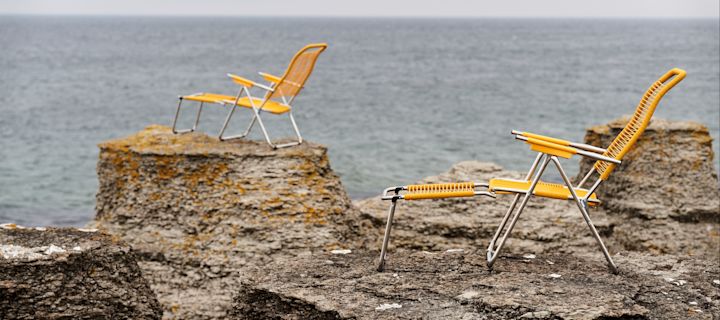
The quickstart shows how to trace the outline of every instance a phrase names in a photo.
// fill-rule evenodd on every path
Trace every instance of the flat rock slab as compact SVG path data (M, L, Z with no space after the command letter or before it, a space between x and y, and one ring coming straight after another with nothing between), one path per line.
M381 273L375 270L377 256L375 252L355 252L348 254L325 254L263 266L244 275L243 286L235 297L232 316L238 319L497 319L518 318L541 319L711 319L720 317L720 269L717 263L683 259L673 256L652 256L648 255L614 256L622 271L618 276L609 273L600 255L583 257L563 255L500 257L493 272L486 271L484 256L457 250L444 252L397 252L390 255L386 271Z
M159 303L136 263L135 256L129 246L115 242L108 236L94 231L70 228L23 228L12 225L1 225L0 230L0 319L93 319L102 318L125 319L160 319L162 311Z

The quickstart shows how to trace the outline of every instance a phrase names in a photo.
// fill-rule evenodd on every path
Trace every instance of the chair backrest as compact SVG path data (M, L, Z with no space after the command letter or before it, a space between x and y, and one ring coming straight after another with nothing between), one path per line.
M269 92L266 99L283 99L289 102L299 93L312 72L317 59L321 52L327 48L327 44L322 43L316 44L309 44L296 53L285 72L278 83L274 88L274 92Z
M682 69L674 68L666 73L659 79L646 91L637 107L635 112L627 124L602 155L619 160L629 151L642 134L648 125L657 106L663 96L686 76L686 72ZM602 161L597 161L594 166L595 170L599 173L602 180L606 180L615 167L615 164Z

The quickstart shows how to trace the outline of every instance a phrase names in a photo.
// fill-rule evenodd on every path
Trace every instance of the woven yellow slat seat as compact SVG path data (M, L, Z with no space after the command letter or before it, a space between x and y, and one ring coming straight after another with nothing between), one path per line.
M202 93L182 97L183 99L201 102L212 103L217 103L234 104L236 97L227 95L208 93ZM282 114L291 110L290 107L272 100L267 101L263 106L263 99L254 98L252 100L256 107L262 106L260 110L276 114ZM252 108L253 106L248 97L243 97L238 100L237 105L248 108Z
M528 181L505 179L492 179L489 183L489 190L499 194L508 193L525 193L530 189L532 181ZM539 181L533 192L533 195L550 198L568 200L572 200L573 198L568 188L561 184L551 183ZM578 197L585 198L588 192L588 189L578 188L574 188L575 191ZM598 205L600 202L594 193L587 198L590 205Z
M473 197L475 194L475 186L473 182L465 182L463 183L450 183L436 184L414 185L408 185L407 187L408 193L403 196L405 200L433 199L457 197Z

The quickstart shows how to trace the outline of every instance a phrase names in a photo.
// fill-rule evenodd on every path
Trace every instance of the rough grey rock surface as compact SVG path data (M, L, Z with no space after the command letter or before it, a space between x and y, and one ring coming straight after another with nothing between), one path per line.
M167 127L151 126L135 135L102 143L98 168L100 187L97 197L97 219L90 225L129 243L140 254L139 264L156 293L167 318L204 319L227 318L229 309L238 317L318 318L387 317L383 314L353 306L354 294L373 292L375 283L357 287L346 286L336 293L353 308L325 304L312 299L325 285L305 282L302 270L315 269L332 273L327 277L339 276L318 263L362 263L366 272L373 271L389 204L376 197L351 204L339 180L330 167L325 147L311 143L275 151L263 143L244 140L223 142L199 133L173 135ZM631 278L659 274L675 279L701 273L697 266L704 265L716 276L720 252L720 226L710 207L698 209L689 205L694 199L684 192L672 206L676 208L695 208L654 214L655 209L631 210L605 205L618 192L625 192L624 205L645 197L646 188L627 188L627 183L613 186L611 180L624 173L618 170L608 183L614 194L599 194L604 204L589 211L592 217L622 271L636 290L627 307L599 293L580 291L581 283L593 285L595 270L604 282L596 290L611 290L617 298L623 291L612 291L616 282L605 272L604 261L577 208L570 202L539 198L531 200L504 249L502 258L496 265L496 270L515 270L516 278L495 278L503 273L487 275L495 280L480 290L502 288L510 295L518 291L516 312L497 301L489 306L433 298L433 286L442 286L446 279L459 282L441 270L444 262L420 270L428 278L411 278L418 283L399 283L398 291L383 290L386 298L409 296L418 301L428 301L430 307L403 317L422 318L422 310L437 317L484 318L523 317L578 318L577 314L559 309L539 308L546 300L532 300L533 294L517 290L525 283L544 293L539 270L536 277L521 281L522 271L514 255L534 255L579 272L571 291L591 298L567 296L581 302L598 317L624 317L655 318L656 312L675 312L681 309L673 300L668 307L657 307L657 297L643 298L656 288L663 292L653 278ZM408 273L416 264L432 264L437 262L423 258L426 253L404 253L400 250L444 251L449 249L480 250L477 257L463 254L451 264L462 270L460 259L475 269L485 265L481 256L513 196L500 195L495 200L485 197L401 202L397 209L388 265L407 266ZM507 171L494 164L470 161L457 164L446 173L426 179L422 182L486 181L498 177L522 178L522 173ZM655 173L648 175L674 188L682 188L687 180L696 179L702 174L677 171L670 180ZM336 260L323 254L335 249L364 250L358 260ZM688 314L702 318L710 314L703 304L716 301L701 287L701 296L712 300L696 301L698 309L687 309ZM687 143L673 154L702 158L694 148L708 145ZM277 287L263 287L251 279L266 279ZM468 314L456 314L448 305L460 305ZM608 303L606 309L590 304L593 298ZM345 269L344 280L363 270ZM392 318L393 302L387 303L388 318ZM682 131L672 131L679 139L688 139ZM717 181L717 176L711 171L705 179ZM656 142L640 140L638 148ZM278 273L278 282L273 282L272 273ZM523 264L541 260L521 259ZM641 175L640 167L629 175ZM232 296L240 290L234 306ZM717 188L702 197L712 197ZM279 286L283 278L288 287ZM295 291L303 286L310 291ZM690 299L684 292L678 297ZM526 299L535 304L521 304ZM613 310L625 310L616 315Z
M712 139L706 126L695 122L654 119L650 124L633 149L624 156L623 163L615 169L609 178L598 191L598 196L606 200L604 206L609 212L649 219L659 219L670 218L680 221L707 221L720 222L720 191L712 146ZM628 116L603 125L591 127L586 132L585 143L598 146L608 146L629 120ZM584 159L581 163L581 172L586 172L595 162Z
M483 197L414 201L399 201L390 245L391 252L396 248L423 250L444 250L458 248L469 250L485 249L512 200L512 195L498 195L497 199ZM644 251L659 254L674 254L684 256L701 256L717 262L720 258L720 224L711 221L697 222L687 222L661 218L644 218L610 213L602 205L590 208L591 217L611 253L626 251ZM582 254L595 254L600 252L598 246L574 203L537 197L531 199L502 251L517 254L573 253ZM496 164L466 161L454 165L447 173L423 179L421 183L429 183L461 181L487 181L493 178L523 178L524 174L504 170ZM355 202L363 214L381 230L386 220L389 203L377 197ZM375 236L375 247L380 248L381 236L377 230Z
M625 267L619 275L610 274L601 259L584 259L566 255L540 255L533 258L518 256L501 257L494 271L486 271L483 251L478 254L466 252L395 252L390 255L386 272L375 272L376 251L339 255L323 254L280 263L273 263L247 272L235 298L232 316L237 319L556 319L717 319L720 315L720 268L716 262L671 256L651 256L646 254L618 255L614 258Z
M221 142L201 133L174 135L169 128L155 125L126 138L101 143L98 166L99 190L97 195L96 220L90 225L130 243L141 255L140 265L158 296L167 318L223 318L230 307L232 294L237 288L237 276L248 266L265 264L278 259L287 259L312 253L355 246L363 223L358 219L359 213L351 204L339 179L330 168L326 147L308 142L296 147L274 150L265 143L243 140Z
M136 256L129 246L115 242L108 236L95 232L70 228L23 228L12 225L3 225L0 229L0 319L160 319L162 311L154 294L136 262Z

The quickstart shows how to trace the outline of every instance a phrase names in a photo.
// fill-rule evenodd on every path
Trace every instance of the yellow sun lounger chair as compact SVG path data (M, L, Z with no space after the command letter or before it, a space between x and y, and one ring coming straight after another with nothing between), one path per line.
M235 96L210 93L200 93L178 97L179 101L173 122L173 133L182 133L196 131L204 103L212 103L231 106L230 110L219 133L218 138L224 140L242 138L248 135L254 124L258 123L267 142L272 148L282 148L301 144L303 140L292 113L292 103L303 88L313 69L317 59L322 51L327 48L327 43L309 44L296 53L282 77L275 76L265 73L258 73L271 84L266 86L233 74L227 74L230 79L241 87ZM297 141L278 145L273 144L262 121L261 112L266 112L278 115L287 113L297 136ZM243 134L232 136L223 136L237 106L253 109L254 115L247 128ZM199 106L193 127L189 129L177 129L176 126L183 100L187 100L199 102ZM267 91L262 98L251 96L250 89L254 87Z
M623 157L632 147L646 129L657 106L663 96L686 76L686 71L675 68L665 74L649 88L643 96L631 119L607 149L526 132L512 131L516 139L526 142L532 151L538 152L524 180L493 179L488 183L451 183L392 187L385 190L381 199L392 201L388 216L380 257L378 272L383 270L397 200L435 199L457 197L470 197L478 195L484 195L493 197L497 194L515 194L513 201L501 222L487 249L487 266L491 269L508 237L529 199L533 196L574 201L602 251L612 272L617 273L618 269L591 220L587 208L600 203L594 192L603 181L607 179L615 167L620 164ZM574 155L578 155L596 160L595 164L577 185L573 186L560 163L559 158L570 158ZM559 172L564 184L547 183L539 180L550 162L554 163ZM595 173L600 176L588 189L582 188ZM488 191L474 191L478 187L485 187ZM521 196L522 200L518 209L514 210Z

